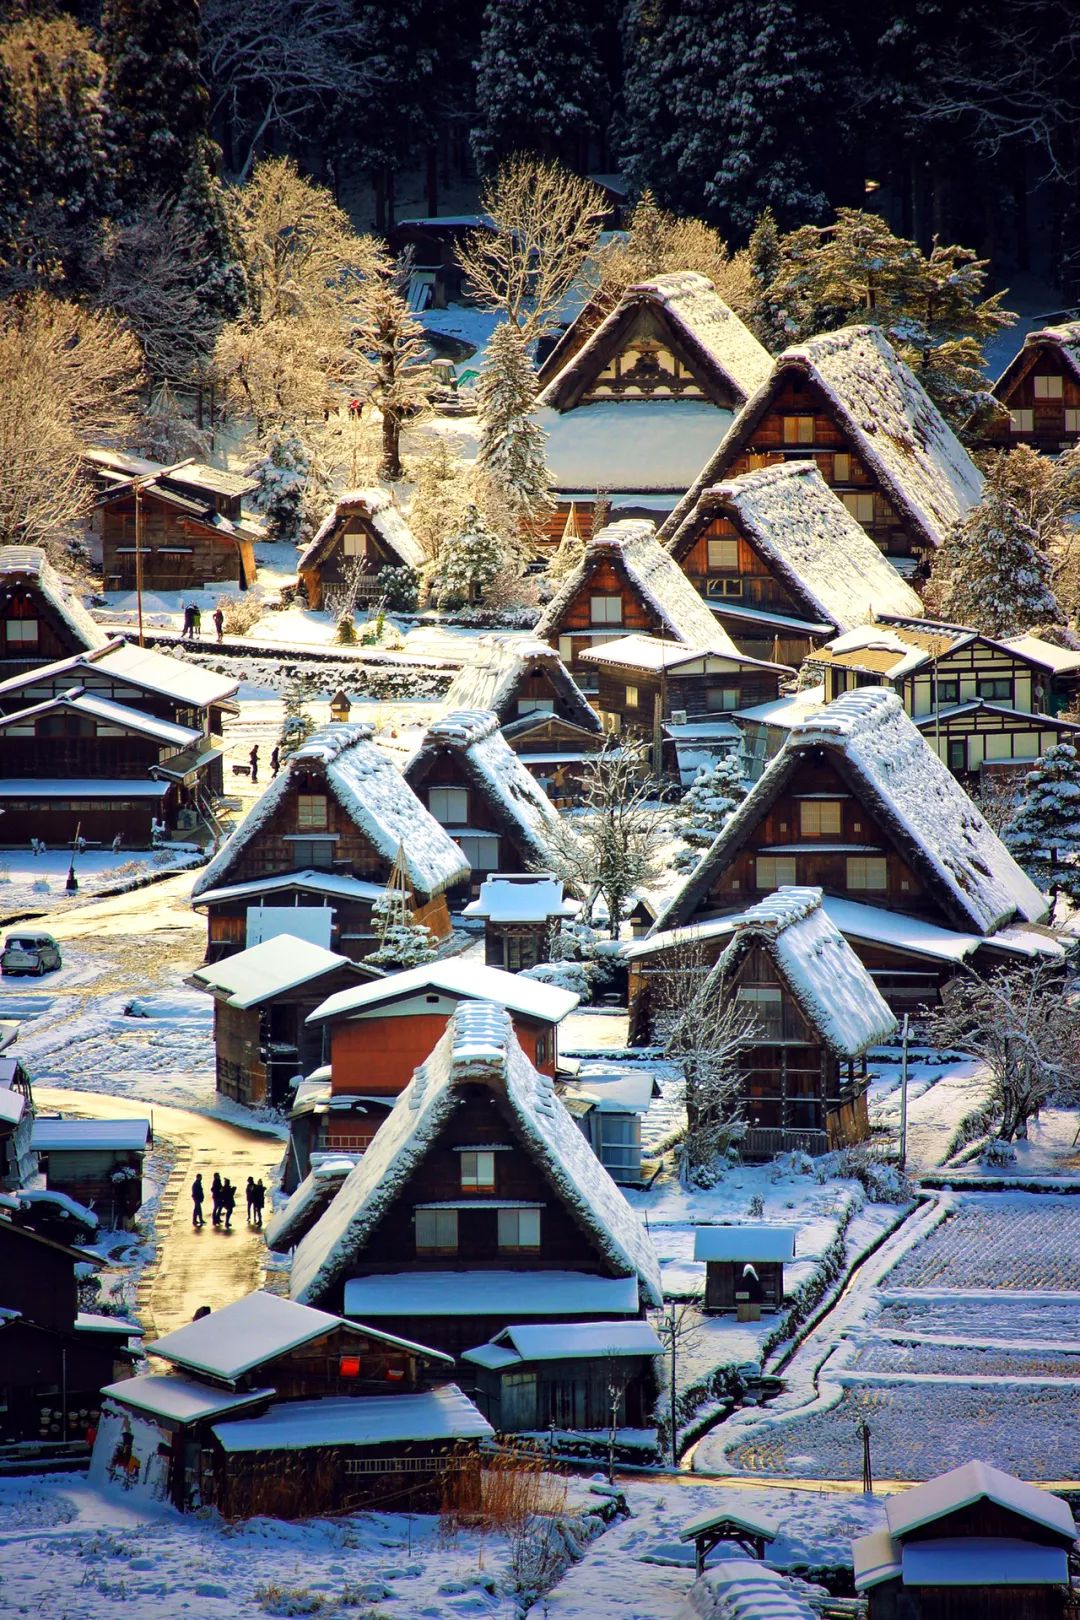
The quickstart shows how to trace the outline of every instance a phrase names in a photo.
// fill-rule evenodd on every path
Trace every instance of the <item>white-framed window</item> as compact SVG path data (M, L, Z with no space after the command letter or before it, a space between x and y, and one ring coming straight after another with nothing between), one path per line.
M1018 434L1032 432L1034 427L1034 409L1018 408L1009 411L1011 431Z
M816 836L839 835L842 830L842 807L840 801L824 800L800 801L799 809L801 833L806 836Z
M540 1210L535 1208L518 1209L512 1208L498 1210L498 1247L500 1251L538 1250L540 1246Z
M1065 410L1065 430L1069 433L1076 433L1080 434L1080 409L1067 407Z
M730 712L739 707L740 698L738 689L733 687L708 687L705 695L706 711L712 713L723 713Z
M757 856L756 861L756 885L758 889L771 890L787 885L794 885L797 881L797 861L795 856Z
M872 523L874 518L874 495L869 492L846 492L841 495L841 500L848 511L859 523Z
M468 821L469 799L468 790L460 787L431 787L428 792L428 807L433 817L443 825L462 825Z
M531 699L523 698L517 700L517 713L519 717L534 713L554 713L554 700L550 698Z
M783 426L783 439L785 444L813 444L815 435L814 430L814 419L812 415L801 414L799 415L785 415L782 420Z
M326 795L322 794L299 793L296 802L296 823L298 828L305 831L325 830L328 824L328 805Z
M874 892L884 892L887 888L887 862L884 856L848 856L846 864L846 877L847 887L852 890Z
M1063 396L1063 378L1059 375L1035 375L1034 380L1034 399L1039 400L1060 400Z
M417 1208L415 1212L415 1244L417 1253L456 1253L458 1248L458 1211L454 1209Z
M26 645L32 643L37 644L39 632L39 621L35 618L24 618L6 620L6 636L9 643L17 643Z
M623 613L622 595L593 595L590 600L590 613L591 623L595 625L621 625Z
M568 663L572 661L573 655L573 638L569 635L560 635L558 639L558 650L560 658L564 663Z
M833 461L833 480L837 483L849 483L851 478L851 457L849 453L843 452L834 454Z
M463 1190L482 1189L495 1189L495 1154L491 1151L467 1150L459 1153L461 1186Z
M461 835L456 840L470 866L477 871L495 872L499 865L499 840L497 835L473 835Z
M639 688L635 685L627 685L625 689L627 705L631 707L637 707L640 701L639 694Z
M739 566L739 553L738 540L733 538L709 538L707 542L707 562L710 571L724 571L737 570Z

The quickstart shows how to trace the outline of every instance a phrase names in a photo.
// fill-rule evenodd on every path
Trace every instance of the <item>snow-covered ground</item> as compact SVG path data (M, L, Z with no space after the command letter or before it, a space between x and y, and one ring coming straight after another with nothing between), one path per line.
M0 849L0 925L14 916L39 915L50 916L57 911L70 911L88 898L128 886L133 887L154 876L177 871L201 863L203 856L195 845L170 845L155 850L119 851L88 849L73 857L78 890L73 894L67 893L66 882L73 855L70 849L50 849L38 856L28 850Z

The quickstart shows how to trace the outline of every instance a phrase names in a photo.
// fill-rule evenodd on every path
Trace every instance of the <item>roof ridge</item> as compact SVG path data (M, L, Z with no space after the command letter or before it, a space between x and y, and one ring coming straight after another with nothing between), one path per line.
M363 741L372 741L376 729L371 721L349 721L332 723L313 732L290 757L288 763L290 770L296 762L314 760L327 764L339 757L341 753Z
M497 712L489 709L466 709L462 708L448 712L429 725L425 740L433 739L453 747L468 749L498 731L499 723Z
M751 933L777 935L822 907L823 890L819 887L788 885L756 902L733 921L734 934Z

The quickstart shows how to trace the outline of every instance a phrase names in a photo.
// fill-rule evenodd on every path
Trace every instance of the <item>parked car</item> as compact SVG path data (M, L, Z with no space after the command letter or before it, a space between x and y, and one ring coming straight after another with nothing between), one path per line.
M21 932L7 936L0 958L0 972L6 975L27 974L40 975L60 968L62 964L60 948L54 938L50 934Z

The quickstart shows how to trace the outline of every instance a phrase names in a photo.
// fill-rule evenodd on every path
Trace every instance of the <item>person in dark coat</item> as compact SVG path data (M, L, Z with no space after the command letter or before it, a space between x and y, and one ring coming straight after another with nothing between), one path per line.
M223 1184L222 1191L222 1210L224 1214L224 1220L225 1230L231 1230L231 1220L236 1201L236 1192L232 1183L226 1179Z
M257 744L252 747L249 755L251 780L253 784L257 782L258 774L259 752Z
M194 636L194 621L195 611L194 604L189 603L184 606L184 614L182 634L182 639L187 640Z
M212 1223L215 1227L219 1226L222 1209L222 1182L219 1173L215 1172L211 1184L212 1216Z
M215 629L217 641L219 645L223 641L224 627L224 616L222 608L218 607L214 609L213 618Z
M256 1227L261 1228L263 1223L263 1214L266 1190L261 1178L254 1183L253 1196Z
M270 754L270 766L273 777L278 774L280 767L280 748L276 744Z
M249 1224L252 1222L255 1208L255 1189L254 1177L248 1176L246 1186L246 1200L247 1220Z
M204 1192L201 1174L197 1174L192 1184L191 1193L193 1208L193 1226L200 1229L204 1224L203 1212Z

